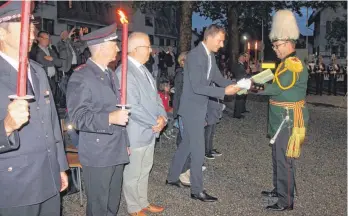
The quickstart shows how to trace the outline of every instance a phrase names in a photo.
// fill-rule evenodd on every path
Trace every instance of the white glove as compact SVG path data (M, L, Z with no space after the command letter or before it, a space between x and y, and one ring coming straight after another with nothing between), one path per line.
M251 81L250 79L246 79L244 78L240 80L237 82L237 85L239 88L249 90L251 86Z

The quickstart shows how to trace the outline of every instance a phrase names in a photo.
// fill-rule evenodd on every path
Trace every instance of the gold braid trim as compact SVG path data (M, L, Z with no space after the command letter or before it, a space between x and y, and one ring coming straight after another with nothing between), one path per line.
M304 122L302 110L305 104L305 101L303 100L296 102L279 102L272 100L270 100L270 104L276 106L285 107L283 108L293 109L294 113L294 126L292 130L292 133L289 139L288 145L287 147L286 156L290 158L297 158L300 156L301 150L301 145L303 144L305 137L306 129L304 125Z
M276 82L280 89L285 90L287 90L291 88L295 85L296 81L297 80L299 75L297 74L300 72L302 72L303 68L301 61L296 57L290 57L285 60L285 65L284 64L284 62L280 63L276 70L273 82ZM285 72L288 71L286 70L290 70L291 71L293 75L292 77L292 81L290 85L285 87L280 83L279 76ZM280 69L281 69L283 65L284 65L284 67L281 71Z

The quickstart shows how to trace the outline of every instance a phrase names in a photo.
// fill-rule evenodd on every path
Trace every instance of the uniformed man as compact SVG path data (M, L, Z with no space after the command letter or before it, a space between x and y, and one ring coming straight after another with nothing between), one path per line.
M124 165L129 162L128 151L129 142L127 133L124 127L128 121L128 111L119 109L115 106L119 103L120 95L117 77L107 66L109 62L114 61L119 50L116 40L116 24L102 28L84 36L80 39L86 41L92 56L86 63L75 70L69 81L67 91L67 106L70 119L76 129L79 130L79 143L78 148L80 161L83 167L83 176L86 187L87 199L87 216L116 215L118 210L120 199L122 180Z
M324 63L323 62L323 58L320 54L317 64L317 66L316 64L314 70L316 74L316 95L320 94L320 96L322 95L323 87L324 76L325 68L326 68Z
M337 78L340 71L340 67L338 63L337 65L337 60L335 54L333 54L331 58L331 62L328 66L328 68L327 70L329 74L328 91L328 96L329 94L330 96L333 89L333 93L336 97L337 93Z
M68 185L68 180L65 172L68 168L61 133L59 121L48 80L43 67L36 62L30 61L28 68L27 93L35 98L28 102L24 100L18 100L10 101L8 96L16 94L17 75L19 64L19 49L21 29L21 1L1 2L0 11L0 101L0 182L0 216L60 216L60 192L66 189ZM34 25L30 24L30 48L34 38Z
M295 159L299 157L300 149L304 140L306 127L308 120L308 111L305 102L308 75L307 68L303 66L303 62L296 56L295 49L295 45L299 35L299 30L294 16L292 12L288 10L280 10L273 17L272 29L270 35L270 39L273 45L273 48L281 62L276 70L274 79L272 84L266 84L263 94L270 95L269 116L269 133L272 138L271 140L272 146L273 180L274 189L271 191L263 191L262 195L270 197L278 197L278 201L274 204L266 207L267 209L277 211L292 210L294 203L294 190L295 184L294 173ZM280 124L284 121L285 124ZM285 120L289 118L289 121Z

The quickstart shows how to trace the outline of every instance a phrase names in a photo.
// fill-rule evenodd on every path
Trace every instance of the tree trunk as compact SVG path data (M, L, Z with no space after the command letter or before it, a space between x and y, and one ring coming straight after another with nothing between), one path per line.
M185 51L189 51L191 48L192 28L192 23L193 3L195 2L189 1L185 1L181 2L180 10L181 14L181 20L179 29L180 29L179 43L179 47L178 54Z
M233 71L232 65L237 62L239 51L239 39L238 20L238 15L237 8L233 7L233 5L229 5L227 17L228 25L228 34L229 40L228 44L229 60L229 67L230 71Z

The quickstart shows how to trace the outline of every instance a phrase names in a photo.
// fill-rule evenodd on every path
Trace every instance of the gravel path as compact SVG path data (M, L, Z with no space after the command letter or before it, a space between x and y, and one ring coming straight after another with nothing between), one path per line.
M347 215L347 162L346 158L347 154L347 109L338 104L334 107L329 107L316 104L309 104L310 114L310 126L308 130L307 143L304 145L301 158L297 162L296 174L298 194L295 200L295 210L279 213L266 211L263 207L270 201L261 197L260 190L272 189L271 149L268 145L268 140L265 135L266 131L267 105L264 98L256 98L250 95L246 106L250 111L243 120L237 120L230 117L227 112L217 129L214 145L223 155L211 161L206 161L207 169L204 173L205 187L209 193L218 197L220 202L214 203L206 203L190 200L189 195L190 191L186 188L180 189L165 186L164 184L171 159L175 150L175 140L163 139L162 145L158 145L155 151L154 167L150 175L149 192L149 201L166 207L164 213L156 215L175 216L225 216L230 215L235 216L282 215L335 216ZM80 207L78 194L63 197L63 216L85 216L85 207ZM125 201L122 199L118 216L127 216ZM338 99L330 100L340 103L343 97L337 97ZM328 100L316 99L322 103Z

